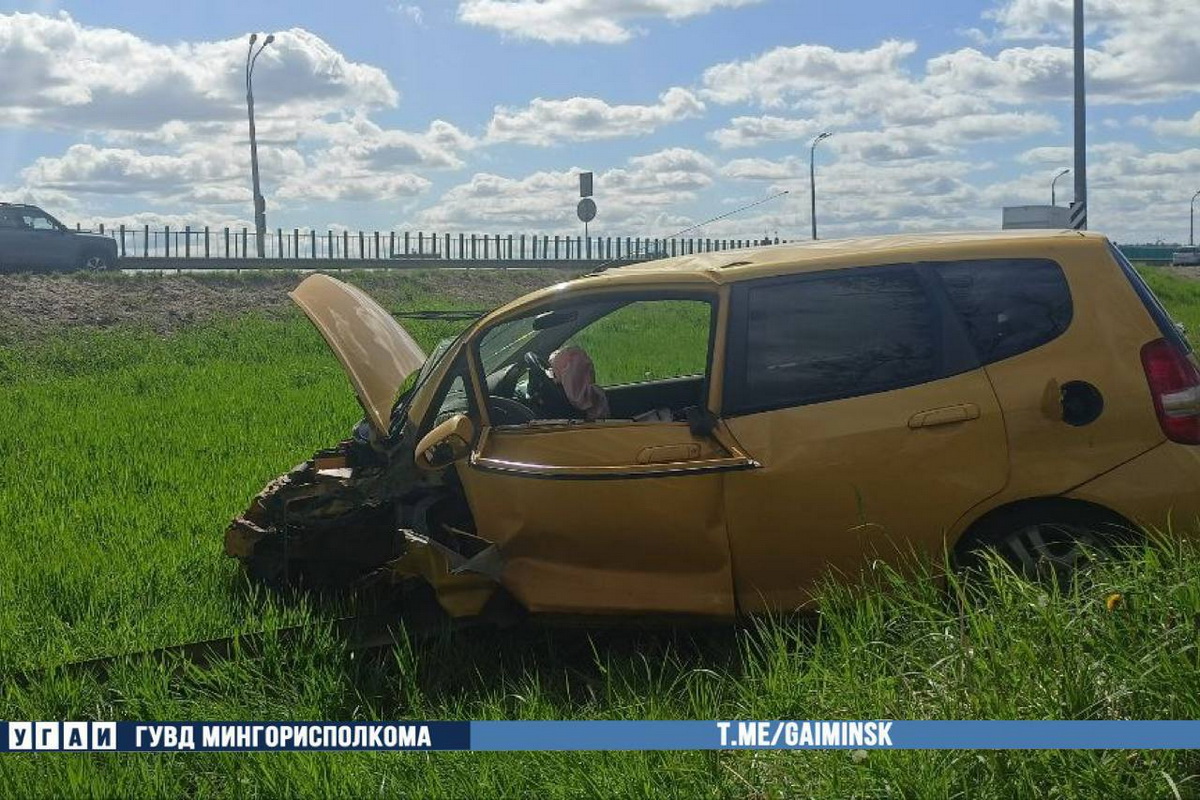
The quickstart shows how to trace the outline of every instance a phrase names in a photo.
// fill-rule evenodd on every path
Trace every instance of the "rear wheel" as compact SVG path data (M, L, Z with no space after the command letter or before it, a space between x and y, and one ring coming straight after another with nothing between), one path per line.
M1049 503L1031 505L1001 512L978 523L956 548L954 559L960 573L985 574L985 553L994 553L1023 578L1051 585L1067 586L1075 575L1097 559L1111 554L1115 547L1134 541L1135 530L1129 523L1114 514L1092 506Z
M90 271L105 271L111 269L113 265L113 260L107 254L101 253L90 253L83 256L80 263L80 268Z

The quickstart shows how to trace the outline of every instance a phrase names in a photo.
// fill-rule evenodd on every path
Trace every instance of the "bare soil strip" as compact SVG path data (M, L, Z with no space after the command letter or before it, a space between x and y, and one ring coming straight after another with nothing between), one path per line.
M185 325L217 317L253 312L268 315L291 314L294 308L286 295L305 275L290 273L260 273L239 275L70 275L0 274L0 341L38 338L66 328L80 327L102 329L125 325L148 328L164 334ZM391 310L447 307L490 308L532 290L571 277L560 270L490 270L387 273L346 273L342 278L361 287Z

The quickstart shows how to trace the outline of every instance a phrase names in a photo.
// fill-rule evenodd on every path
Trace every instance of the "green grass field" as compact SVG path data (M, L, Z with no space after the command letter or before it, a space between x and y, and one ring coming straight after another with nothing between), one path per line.
M1200 555L1193 546L1173 545L1133 553L1129 563L1106 567L1062 597L1004 577L990 601L964 614L928 581L881 571L861 590L828 587L819 617L764 620L747 629L659 632L552 630L468 630L362 658L319 624L297 644L271 642L264 658L236 657L201 669L137 659L117 666L105 679L51 672L33 683L4 680L0 718L188 720L844 718L1043 719L1200 718ZM315 331L296 313L214 319L162 333L124 325L102 331L77 329L0 346L0 674L182 642L336 618L346 609L267 595L248 586L236 564L221 553L223 527L269 479L344 435L361 415L344 376ZM832 752L9 755L0 760L0 796L287 796L594 797L1200 797L1200 754L1192 752L872 752L865 758ZM1190 329L1200 331L1200 285L1154 272L1153 287ZM392 307L474 307L472 298L396 293ZM409 327L427 349L456 325L413 321ZM1116 591L1126 600L1111 612L1104 600Z

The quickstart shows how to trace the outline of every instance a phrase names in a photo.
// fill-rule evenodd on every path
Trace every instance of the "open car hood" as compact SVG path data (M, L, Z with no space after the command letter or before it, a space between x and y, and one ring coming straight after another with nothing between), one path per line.
M381 437L387 434L392 406L404 380L423 365L427 357L408 332L382 307L358 288L323 274L314 274L300 283L289 295L313 323L336 354L351 381L372 428Z

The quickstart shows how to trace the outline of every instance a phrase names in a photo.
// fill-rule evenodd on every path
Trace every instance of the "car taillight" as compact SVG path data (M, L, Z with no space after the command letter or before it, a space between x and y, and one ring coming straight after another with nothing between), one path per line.
M1186 444L1200 444L1200 371L1187 354L1164 338L1147 343L1141 350L1141 358L1159 421L1163 431L1170 440Z

